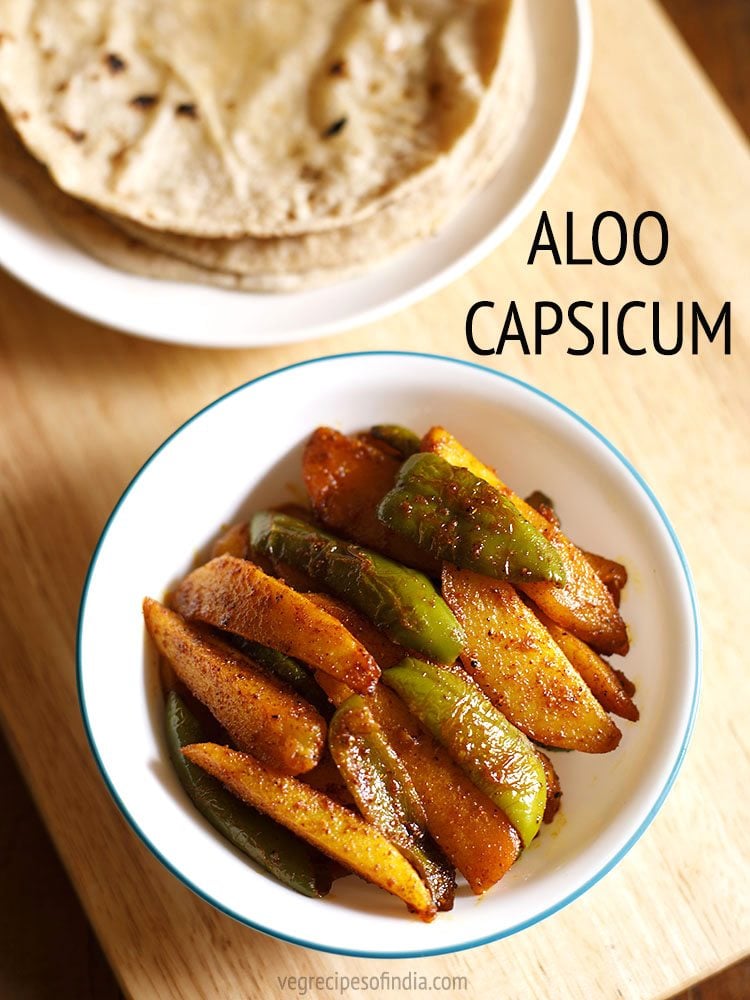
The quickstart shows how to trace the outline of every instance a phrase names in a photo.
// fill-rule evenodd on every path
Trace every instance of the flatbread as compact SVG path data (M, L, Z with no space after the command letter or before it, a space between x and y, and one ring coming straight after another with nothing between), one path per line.
M472 192L482 187L495 172L510 149L527 114L530 101L533 71L527 36L519 32L510 51L516 55L509 61L508 82L484 127L476 137L471 160L474 169L457 179L452 201L441 205L438 213L417 193L398 204L394 224L398 224L408 212L407 225L400 225L400 239L392 240L390 222L382 227L378 217L368 220L369 233L359 224L357 238L349 243L347 231L320 233L314 245L321 251L313 266L299 271L290 266L275 273L261 270L246 273L183 259L129 234L83 202L66 195L52 181L46 169L26 152L6 118L0 114L0 169L30 190L56 228L80 247L109 266L151 278L214 285L230 289L260 291L294 291L350 278L373 266L379 260L432 233L460 209ZM293 238L285 240L238 240L233 257L230 245L221 249L224 259L241 261L250 256L252 243L280 245L262 260L281 263L280 248L283 243L294 245L297 241ZM342 252L331 258L337 238L353 250L346 265ZM183 239L181 243L211 246L231 242ZM299 257L292 251L286 256L289 262ZM326 249L321 241L325 237L332 244ZM151 235L149 230L136 230Z
M303 259L300 253L283 250L283 244L295 245L296 239L224 241L177 239L177 245L198 253L198 260L185 259L128 233L86 204L63 193L52 181L48 173L22 146L7 120L0 114L0 169L19 180L33 195L58 230L77 245L110 266L152 278L208 284L230 289L260 291L290 291L314 287L355 276L388 256L435 231L463 205L468 197L494 174L512 146L527 115L533 84L533 71L527 34L522 30L514 35L506 67L506 85L502 87L483 129L476 136L471 159L473 169L457 179L452 200L441 205L439 211L425 203L418 193L394 207L399 209L384 227L376 217L352 228L355 239L345 230L318 234L313 241L307 236L302 245L317 254L307 259L307 268L294 270L290 262ZM135 226L135 231L173 243L175 238ZM260 262L270 266L289 265L275 272L251 265ZM224 263L230 262L249 266L245 273ZM267 246L267 253L253 253L253 245ZM401 234L397 240L393 238L390 220ZM209 251L210 261L200 260L200 252ZM395 210L390 206L382 217Z
M45 168L31 157L21 144L5 116L0 114L0 171L17 182L34 197L36 203L56 229L71 242L101 261L115 268L150 277L189 282L202 282L204 270L150 248L113 227L92 208L62 192L51 180ZM234 288L231 275L219 276L215 283Z
M491 99L485 106L472 142L463 158L454 158L446 169L403 198L386 203L376 214L343 228L288 237L270 238L209 239L153 230L117 216L107 215L109 221L136 239L176 257L207 268L247 275L281 275L367 266L410 244L433 234L455 213L468 192L484 184L495 171L514 144L527 117L533 90L533 57L523 3L516 1L503 45L501 67Z
M498 68L504 24L510 0L311 0L119 0L0 0L0 98L25 143L65 192L148 227L201 236L279 236L344 226L364 218L442 170L470 139Z

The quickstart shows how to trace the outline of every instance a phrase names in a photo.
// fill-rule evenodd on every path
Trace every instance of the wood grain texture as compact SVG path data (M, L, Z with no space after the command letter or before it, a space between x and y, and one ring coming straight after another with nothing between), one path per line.
M252 352L209 352L161 346L127 338L68 315L0 275L0 561L2 722L66 866L126 992L135 997L237 997L282 995L278 975L407 973L468 976L467 997L650 998L667 996L746 954L750 940L748 825L747 677L742 626L747 588L750 443L747 436L748 324L746 195L749 177L747 152L736 125L694 71L692 60L649 0L595 0L597 51L591 93L574 147L542 204L558 223L571 208L582 221L607 208L631 217L644 209L660 209L670 222L671 251L664 265L575 268L525 264L538 210L491 257L461 281L398 317L339 338ZM104 789L86 745L78 714L74 677L75 620L84 574L100 529L122 490L144 459L178 424L222 392L257 374L303 358L346 350L405 347L468 357L462 334L466 309L477 298L510 298L526 307L538 299L699 299L708 310L731 298L735 309L735 350L730 359L713 349L701 357L569 357L553 342L540 359L509 353L491 363L554 394L597 425L637 466L662 500L682 540L695 574L704 627L705 684L697 728L683 771L658 819L624 861L591 891L558 915L506 941L454 956L394 963L323 956L263 937L217 914L174 880L133 836Z
M79 1000L120 1000L122 995L28 793L6 744L0 733L0 922L0 997L16 1000L64 1000L67 996Z

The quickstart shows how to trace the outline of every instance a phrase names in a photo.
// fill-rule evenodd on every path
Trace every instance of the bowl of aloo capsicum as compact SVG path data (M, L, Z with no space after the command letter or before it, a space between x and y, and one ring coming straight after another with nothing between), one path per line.
M530 387L474 366L421 355L369 354L326 359L273 373L222 398L176 432L140 471L113 514L94 555L82 603L79 636L79 687L89 739L108 785L139 835L182 880L215 905L253 927L312 947L368 955L420 955L464 948L514 932L563 905L611 868L648 825L672 783L686 747L698 693L697 619L687 565L665 514L631 465L579 417Z

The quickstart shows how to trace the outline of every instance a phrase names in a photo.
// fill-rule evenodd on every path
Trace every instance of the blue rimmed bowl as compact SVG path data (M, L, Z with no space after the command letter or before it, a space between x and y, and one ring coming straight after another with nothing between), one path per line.
M671 787L685 752L697 706L700 673L698 616L689 571L677 538L659 502L631 464L598 431L558 401L519 381L471 364L429 355L384 352L333 356L286 368L241 386L201 411L172 435L142 467L113 511L94 554L83 594L79 623L78 676L81 707L91 746L107 786L136 833L176 877L223 912L256 929L315 949L376 957L410 957L458 951L510 935L555 912L587 890L617 864L651 823ZM564 794L562 811L498 886L478 900L460 883L454 910L426 925L409 916L397 900L353 877L338 881L325 901L297 895L251 864L212 829L188 801L168 763L162 727L162 698L140 615L143 595L159 597L224 525L263 505L301 497L300 462L302 447L315 425L329 424L350 432L380 422L400 422L421 431L438 422L445 425L523 495L538 487L554 497L566 533L582 546L626 562L630 576L621 607L634 641L623 665L637 685L638 723L620 722L624 737L617 751L607 755L555 754Z

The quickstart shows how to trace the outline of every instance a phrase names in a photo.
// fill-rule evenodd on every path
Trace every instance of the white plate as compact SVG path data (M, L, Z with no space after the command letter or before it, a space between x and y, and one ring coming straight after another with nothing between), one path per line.
M421 354L370 353L319 359L266 376L223 397L185 424L156 452L131 483L106 526L91 565L81 607L78 650L79 692L91 745L111 793L139 836L177 877L218 908L250 926L309 947L342 953L402 957L456 951L514 933L572 901L613 867L649 825L667 794L684 754L695 713L699 682L698 620L687 564L664 512L634 468L600 434L565 407L527 385L470 364ZM393 419L419 430L441 421L523 494L541 487L555 498L566 532L587 548L625 560L630 574L622 608L634 641L624 666L638 686L639 723L620 722L624 739L610 755L555 754L564 793L562 814L535 842L499 885L478 900L461 884L454 909L427 925L408 915L400 902L353 877L336 882L329 898L314 901L295 894L249 863L208 825L189 802L167 760L163 734L162 699L145 645L140 605L144 594L159 598L221 526L266 504L292 498L300 487L300 452L313 427L324 422L350 430Z
M54 231L31 199L20 194L16 185L0 177L0 265L40 293L77 313L123 331L170 342L215 347L248 347L296 341L339 332L390 314L428 295L471 268L511 233L549 185L569 146L582 111L591 62L591 24L587 0L527 0L539 81L529 119L513 151L491 184L467 203L458 218L438 235L363 276L320 289L298 293L258 294L148 279L109 268L75 248Z

